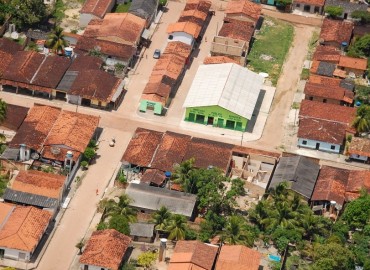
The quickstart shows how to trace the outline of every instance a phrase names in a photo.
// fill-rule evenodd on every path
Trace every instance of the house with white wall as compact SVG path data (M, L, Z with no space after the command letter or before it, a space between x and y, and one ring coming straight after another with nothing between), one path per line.
M184 22L177 22L169 25L167 29L167 33L169 34L168 39L169 43L171 41L178 41L182 42L191 46L193 46L201 31L201 27L198 25L192 22L188 21Z
M370 140L369 138L365 138L353 137L348 148L348 153L350 158L354 160L365 162L369 162L370 160Z

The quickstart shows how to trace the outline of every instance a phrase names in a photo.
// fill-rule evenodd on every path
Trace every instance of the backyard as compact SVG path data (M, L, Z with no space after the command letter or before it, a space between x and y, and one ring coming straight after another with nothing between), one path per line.
M256 35L256 39L248 56L248 68L256 72L264 72L269 74L269 77L273 85L276 86L283 64L292 42L293 38L294 29L292 25L288 23L272 18L266 17L260 32Z

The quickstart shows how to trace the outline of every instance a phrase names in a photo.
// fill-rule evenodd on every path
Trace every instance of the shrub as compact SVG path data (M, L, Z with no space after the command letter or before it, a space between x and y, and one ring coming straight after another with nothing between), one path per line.
M94 149L90 147L87 147L84 152L84 154L83 154L85 159L87 160L91 160L95 155L96 154Z
M83 169L86 169L88 166L88 162L84 160L84 162L83 160L80 164Z
M324 8L325 14L326 12L329 16L330 17L334 18L342 15L343 11L343 8L339 6L327 6Z

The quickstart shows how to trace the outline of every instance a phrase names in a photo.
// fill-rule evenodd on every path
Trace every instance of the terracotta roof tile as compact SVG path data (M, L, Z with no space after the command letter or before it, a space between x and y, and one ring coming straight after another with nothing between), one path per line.
M144 167L149 167L153 156L161 140L163 133L155 131L142 128L137 128L134 135L130 141L124 154L121 161L126 161L132 164L138 165Z
M328 62L339 63L339 59L341 54L340 50L335 47L331 46L323 46L321 45L317 47L313 56L313 60L320 61L324 61Z
M15 42L10 39L6 38L0 38L0 51L3 51L8 53L12 55L16 54L17 52L22 50L22 46L19 44Z
M65 176L55 174L32 170L26 171L20 171L16 177L11 187L14 190L43 196L51 198L59 199L63 190L65 180Z
M0 247L3 247L23 251L33 252L38 244L43 234L47 227L52 216L52 214L45 210L41 210L34 207L26 206L28 207L21 206L17 206L12 212L4 225L0 230Z
M29 108L11 104L8 103L6 106L6 117L2 123L0 125L1 127L15 131L17 131L23 122L27 115L29 110Z
M370 171L366 170L353 170L351 171L350 171L348 180L346 188L346 192L345 197L346 197L346 201L350 201L355 199L359 197L362 189L365 189L369 194L370 192Z
M309 78L309 82L317 84L322 84L328 86L339 86L341 82L341 80L337 78L334 78L328 77L312 74L311 74Z
M179 164L181 163L186 152L188 146L191 140L191 136L186 135L167 131L162 138L161 142L156 152L152 162L152 168L158 169L164 171L173 171L174 164Z
M186 241L182 240L177 242L173 253L171 258L170 263L168 270L192 269L201 270L211 270L213 266L217 253L218 247L205 244L199 241ZM190 268L187 267L190 266Z
M94 116L85 114L68 111L62 111L59 116L57 120L54 124L45 142L44 141L44 146L51 146L49 147L45 147L42 152L43 157L60 161L64 161L65 153L60 156L52 153L50 147L54 146L58 146L58 148L65 148L65 152L69 150L73 152L74 158L76 159L83 153L90 141L99 123L99 117Z
M198 38L199 34L200 34L201 28L200 26L192 22L188 21L184 22L178 22L170 24L167 29L167 33L182 32L184 32L192 36L194 37L192 38Z
M114 270L118 270L129 245L131 241L130 237L120 233L113 229L104 230L94 231L92 235L87 243L82 255L80 258L80 264L91 265Z
M80 71L77 77L73 83L69 92L70 95L75 95L80 96L84 98L91 99L95 99L100 101L109 103L111 101L114 94L117 90L122 82L122 80L108 73L101 70L84 70Z
M100 58L86 55L78 55L73 61L69 68L68 67L68 71L80 71L88 69L90 70L93 69L100 69L100 68L103 64L104 61Z
M151 184L152 183L158 186L161 186L164 182L166 177L165 176L163 171L156 169L147 169L142 176L142 177L140 180L141 183Z
M101 40L112 41L110 42L125 44L133 46L136 46L138 42L145 27L145 20L139 17L129 13L107 13L103 20L92 20L87 26L83 35L85 37L95 38Z
M143 91L143 94L155 94L166 99L168 98L171 92L172 87L175 83L176 81L172 79L165 75L159 74L157 75L153 75L149 78L149 82L146 85Z
M304 118L299 121L298 138L319 141L328 143L333 144L342 145L345 138L346 130L347 126L344 124L336 122L330 122L328 121L309 118Z
M163 53L164 54L174 54L183 58L184 60L188 59L191 53L192 49L193 48L189 45L179 41L174 41L168 43Z
M315 84L308 82L307 82L304 89L304 93L308 96L312 96L324 98L332 99L340 101L344 100L344 97L348 98L345 100L350 100L352 101L348 103L352 103L354 96L353 92L350 91L340 87L328 87L324 85L320 84Z
M338 65L340 67L349 68L353 69L362 70L364 71L367 70L367 63L368 63L367 59L361 58L356 58L345 56L341 56Z
M323 7L325 3L325 0L294 0L294 3L301 3L309 5L318 6Z
M370 139L363 138L353 137L348 149L348 152L351 154L356 154L358 155L370 157Z
M230 63L241 64L236 61L228 57L224 56L210 56L205 58L203 63L206 64L215 64Z
M334 78L335 77L338 77L343 79L347 77L347 74L345 70L343 70L336 68L333 73Z
M224 37L245 41L249 43L254 33L254 23L246 21L243 21L235 19L225 18L224 22L220 30L218 35Z
M261 5L251 2L253 1L245 0L239 0L235 1L229 1L226 7L225 13L226 15L230 14L243 14L257 21L261 13L262 8Z
M246 247L241 245L223 245L219 254L215 270L258 270L260 265L261 255L259 252Z
M80 13L87 13L92 14L100 18L103 18L106 13L107 13L110 6L112 6L112 4L113 0L87 0L80 11Z
M0 202L0 224L3 224L6 220L11 212L13 211L16 206L15 204Z
M223 171L227 171L231 158L233 145L214 141L193 137L188 147L185 155L183 160L187 160L191 158L195 158L195 166L199 168L207 168L208 166L212 166L217 167Z
M185 65L185 61L186 60L181 57L174 54L165 54L159 59L158 59L152 71L152 76L159 75L164 75L170 78L175 81L177 81L183 70Z
M179 22L192 22L200 26L200 27L204 27L203 26L207 17L207 13L202 12L198 10L187 10L182 12L178 21Z
M60 113L61 109L59 108L35 104L30 110L26 118L20 127L18 131L12 140L9 144L12 147L19 147L20 144L26 144L30 148L35 150L40 151L47 136L52 128Z
M159 102L163 104L164 107L167 101L167 98L159 95L157 94L142 94L141 98L139 99L144 100L146 100L154 102Z
M353 27L353 22L348 21L336 20L325 18L323 22L320 34L320 39L321 39L325 42L336 42L340 44L343 42L347 42L348 45L349 43L352 35Z
M209 9L210 10L212 3L211 1L207 0L187 0L186 3L184 10L184 11L191 10L198 10L204 13L208 13Z
M313 101L303 100L300 107L299 118L309 118L318 119L336 122L348 125L352 123L355 117L356 113L356 108L351 107L347 107L334 104L324 103Z

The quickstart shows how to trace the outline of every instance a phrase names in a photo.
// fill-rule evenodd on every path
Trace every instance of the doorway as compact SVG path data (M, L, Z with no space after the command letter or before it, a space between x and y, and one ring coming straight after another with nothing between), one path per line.
M226 128L230 129L234 129L235 127L235 121L227 120L226 123Z
M205 118L205 116L203 115L196 115L196 123L204 124Z
M208 117L207 121L207 125L213 125L214 121L214 117Z
M193 122L194 122L195 118L195 114L193 113L189 113L188 121Z
M315 149L318 150L320 149L320 143L316 143L316 145Z

